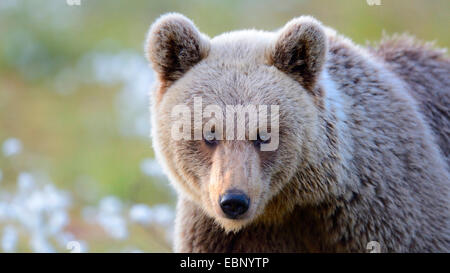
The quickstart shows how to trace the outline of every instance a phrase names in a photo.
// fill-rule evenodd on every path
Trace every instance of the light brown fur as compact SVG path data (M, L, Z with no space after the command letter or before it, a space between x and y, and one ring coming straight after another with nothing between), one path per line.
M293 20L278 32L244 31L227 33L211 39L199 33L191 21L179 14L168 14L156 21L150 30L146 51L159 79L152 101L153 140L156 153L179 194L176 222L175 251L186 252L365 252L368 241L379 241L383 252L450 252L449 178L448 167L449 141L449 59L443 53L402 40L384 42L377 49L365 50L310 17L301 17ZM172 120L171 111L176 104L185 104L192 107L194 96L201 96L204 104L228 105L253 104L280 105L280 146L275 152L262 152L255 149L250 142L225 140L212 150L200 140L174 141L170 136ZM230 188L237 188L249 195L252 201L249 210L242 219L226 219L218 206L218 197Z

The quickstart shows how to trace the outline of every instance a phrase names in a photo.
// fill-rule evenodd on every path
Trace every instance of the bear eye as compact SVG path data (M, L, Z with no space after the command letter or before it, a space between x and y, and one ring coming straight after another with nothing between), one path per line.
M210 132L205 132L204 139L205 144L212 147L218 144L218 142L215 137L215 132L213 131L208 131Z
M266 133L258 133L257 139L253 141L255 146L259 148L261 144L266 144L270 142L270 135Z

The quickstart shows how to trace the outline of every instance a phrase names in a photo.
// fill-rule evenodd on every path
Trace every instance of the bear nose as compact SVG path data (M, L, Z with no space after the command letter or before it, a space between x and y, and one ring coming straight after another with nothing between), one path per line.
M221 196L220 201L220 205L222 210L226 215L229 218L234 219L243 214L248 210L250 201L247 195L242 192L238 191L230 191Z

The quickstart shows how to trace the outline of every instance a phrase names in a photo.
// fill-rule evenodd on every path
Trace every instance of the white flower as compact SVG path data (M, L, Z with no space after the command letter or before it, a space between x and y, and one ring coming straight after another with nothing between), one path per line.
M65 192L57 190L52 184L46 184L42 192L45 197L46 201L46 209L49 210L53 210L68 207L70 203L70 199L68 195Z
M98 214L98 221L99 223L102 227L109 235L115 239L122 240L126 239L128 236L128 232L126 222L120 215L111 215L103 213Z
M52 253L54 252L54 248L43 234L39 232L33 232L30 243L33 252L42 253Z
M58 190L50 183L46 184L42 187L38 186L33 175L27 172L23 172L18 174L17 183L17 190L15 194L10 195L6 194L2 196L0 195L0 219L4 219L14 222L14 224L23 229L29 234L30 240L29 242L33 252L54 252L53 244L49 240L57 237L69 223L69 216L66 210L70 204L70 198L66 192ZM5 202L1 202L3 197L7 198Z
M143 204L138 204L131 207L129 214L130 219L134 222L144 225L155 224L165 226L169 226L173 223L174 219L174 213L173 209L166 205L157 205L153 207L148 206Z
M3 221L9 218L11 210L10 211L9 205L5 202L1 202L0 200L0 223L3 219Z
M160 224L158 225L168 226L172 224L173 223L175 214L172 208L167 205L157 205L152 208L154 215L154 219L155 223Z
M12 226L6 226L3 231L2 241L1 242L2 248L4 252L15 252L18 239L18 235L16 229Z
M8 157L8 156L12 156L20 153L22 149L22 145L21 141L15 138L9 138L3 142L2 151L3 149L3 154Z
M100 202L99 207L99 211L97 215L97 221L106 232L112 237L119 240L125 240L128 236L127 224L124 218L120 215L123 206L121 201L117 197L111 196L103 198Z
M110 196L103 198L100 202L100 211L104 213L114 214L116 213L120 213L122 209L122 203L120 199L114 196Z
M148 206L144 204L137 204L132 206L129 212L129 216L131 220L132 221L143 225L147 225L151 223L153 219L153 213L152 209Z
M35 186L35 182L34 177L29 173L24 172L20 173L17 179L17 181L18 187L20 192L23 192L31 190Z
M162 169L162 168L157 161L157 160L150 158L146 158L141 161L140 166L141 171L146 175L152 177L152 176L155 177L155 176L160 177L165 177L165 175Z
M68 225L70 220L68 215L67 212L61 209L59 209L51 213L51 214L47 224L48 224L48 232L51 234L56 234L60 232L64 227Z
M46 202L47 202L46 196L42 193L43 192L39 190L31 193L31 194L25 201L24 206L28 211L38 213L42 212L45 208L47 204Z

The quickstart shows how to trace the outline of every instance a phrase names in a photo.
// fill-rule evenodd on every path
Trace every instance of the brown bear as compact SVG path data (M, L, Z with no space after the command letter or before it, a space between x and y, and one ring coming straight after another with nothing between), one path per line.
M450 62L444 51L406 36L389 37L375 47L362 48L309 16L294 18L277 32L249 30L226 33L211 39L198 31L194 24L183 15L171 13L161 16L150 28L145 50L158 79L151 96L152 134L155 153L178 193L174 251L180 252L365 252L375 244L384 252L450 252L449 167L450 141ZM216 128L218 123L202 129L215 115L201 116L200 120L195 118L195 104L199 97L203 105L214 105L224 110L230 105L280 106L271 132L277 127L277 134L268 135L259 125L254 132L245 132L244 139L224 138L224 132L233 127ZM181 118L173 112L181 104L194 114L183 114L186 127L175 127L186 131L181 139L174 137L174 124ZM273 136L278 138L277 148L264 151L261 145L271 143ZM251 118L247 115L239 121L247 124Z

